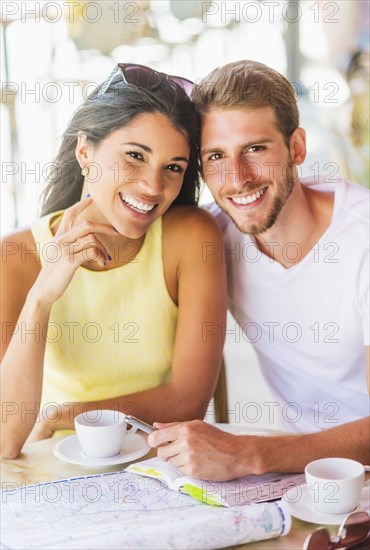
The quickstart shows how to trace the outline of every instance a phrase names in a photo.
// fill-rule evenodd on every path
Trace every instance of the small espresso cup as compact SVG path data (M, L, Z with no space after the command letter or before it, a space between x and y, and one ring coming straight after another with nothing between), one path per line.
M311 500L313 507L320 512L331 514L344 514L349 513L356 509L364 483L365 471L369 471L369 467L351 459L334 457L320 459L310 462L305 469L305 477Z
M127 425L124 414L118 411L106 409L108 410L93 410L87 411L75 417L75 428L77 437L83 453L88 457L99 458L105 458L112 457L120 453L127 430ZM128 433L133 433L137 430L132 428Z

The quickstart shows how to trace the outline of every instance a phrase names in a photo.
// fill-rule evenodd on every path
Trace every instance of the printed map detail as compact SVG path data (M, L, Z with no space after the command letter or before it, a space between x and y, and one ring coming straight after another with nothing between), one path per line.
M20 487L13 483L10 489L1 493L1 549L45 548L82 549L118 548L123 549L135 548L148 549L214 549L279 536L283 530L288 531L290 519L276 503L267 503L227 508L211 507L183 494L169 490L159 481L134 475L126 472L113 473Z

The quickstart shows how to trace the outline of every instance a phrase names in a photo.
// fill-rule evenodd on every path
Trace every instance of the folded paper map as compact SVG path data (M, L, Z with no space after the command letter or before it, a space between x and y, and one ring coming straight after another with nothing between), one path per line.
M143 550L208 550L224 548L253 541L269 539L288 534L291 527L291 516L280 503L265 503L229 508L209 506L176 491L171 491L162 483L150 478L137 476L125 471L119 471L27 486L7 483L8 489L1 492L0 548L4 550L27 548L69 550L85 550L110 549L131 550L135 548Z
M173 467L168 463L159 458L152 458L128 466L126 470L136 474L157 479L163 482L172 490L187 494L204 503L229 507L246 504L270 501L278 499L290 488L301 484L305 482L304 474L282 474L274 473L262 475L250 475L230 481L218 482L194 479L183 475L180 470Z

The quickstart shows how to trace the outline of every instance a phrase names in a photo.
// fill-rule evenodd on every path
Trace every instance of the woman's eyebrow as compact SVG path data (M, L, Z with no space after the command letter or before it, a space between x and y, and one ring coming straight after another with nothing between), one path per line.
M150 154L153 154L153 150L149 147L146 145L134 142L125 142L120 145L125 145L134 146L138 147L142 149L146 152ZM175 157L171 158L171 161L182 161L188 163L189 163L189 159L186 157Z
M173 161L182 161L188 163L189 163L189 159L185 157L174 157L170 159Z
M144 151L152 154L153 152L151 148L143 144L138 143L134 142L125 142L120 145L124 145L135 146L143 149Z

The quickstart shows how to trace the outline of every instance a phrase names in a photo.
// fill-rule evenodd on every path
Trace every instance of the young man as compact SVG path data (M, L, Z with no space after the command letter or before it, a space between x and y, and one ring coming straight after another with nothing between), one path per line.
M276 399L269 405L284 413L287 435L272 437L230 435L199 421L169 425L157 424L158 430L149 436L150 445L158 447L158 455L187 474L201 479L226 480L253 473L301 471L309 461L320 457L343 456L370 463L369 399L366 378L366 348L369 344L369 193L366 189L339 179L307 181L298 177L298 167L306 158L305 131L299 127L299 116L293 88L283 76L263 64L250 61L240 61L215 70L196 87L193 96L202 117L201 157L203 174L218 206L213 209L223 229L225 242L224 254L228 265L230 310L241 328L254 344L263 373Z

